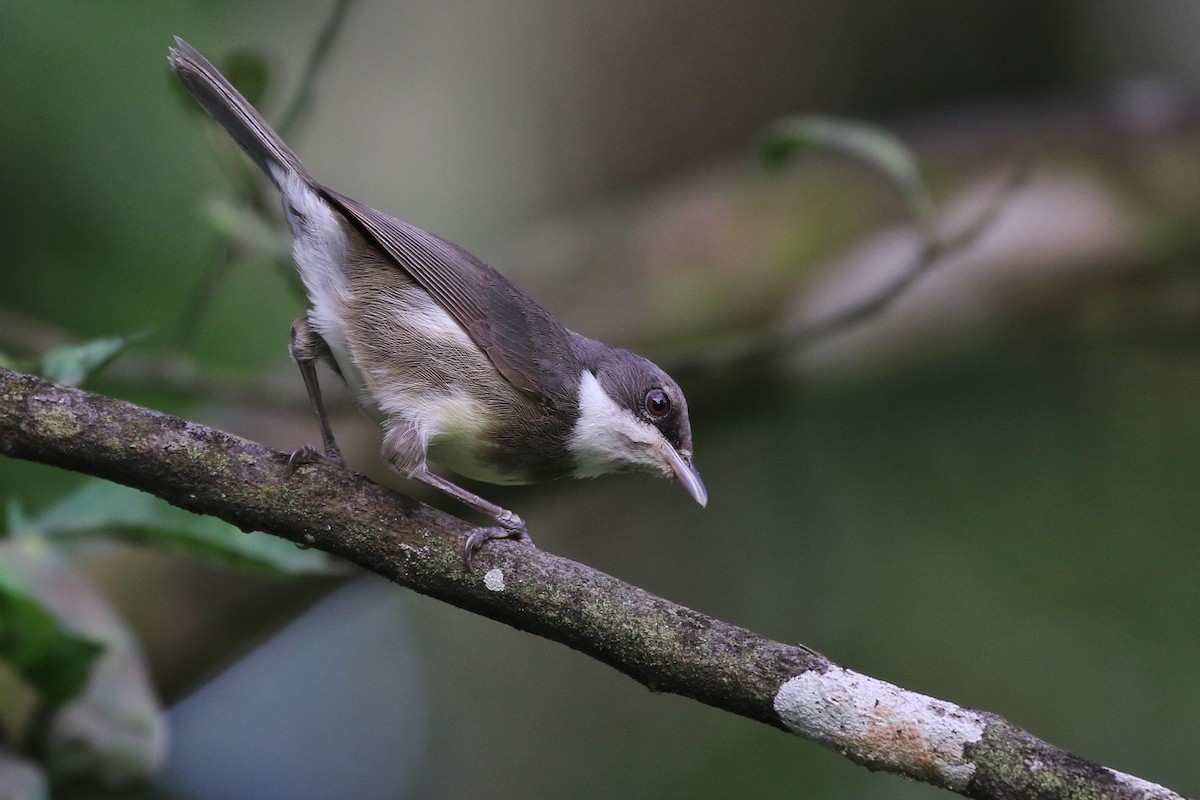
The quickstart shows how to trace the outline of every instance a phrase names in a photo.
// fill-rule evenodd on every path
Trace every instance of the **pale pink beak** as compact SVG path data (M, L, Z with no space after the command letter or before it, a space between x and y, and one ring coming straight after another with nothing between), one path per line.
M690 457L685 457L668 444L664 443L663 454L666 461L676 478L692 498L702 507L706 506L708 497L706 488L698 472L692 463Z

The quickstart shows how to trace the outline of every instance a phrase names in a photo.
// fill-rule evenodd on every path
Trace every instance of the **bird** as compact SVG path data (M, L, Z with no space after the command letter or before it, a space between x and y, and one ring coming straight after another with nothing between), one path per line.
M306 292L309 307L291 326L289 350L299 369L323 439L323 454L307 445L291 454L290 466L314 457L346 469L324 408L315 364L324 361L347 383L360 406L382 421L381 458L398 474L428 485L497 523L469 532L464 550L467 563L490 540L508 538L533 544L524 519L435 472L430 465L486 484L511 485L630 471L675 478L697 503L706 507L708 492L693 461L693 442L686 398L675 380L647 358L572 332L506 277L464 249L436 235L359 202L316 181L280 136L207 58L177 36L167 60L183 85L278 189L292 236L292 255Z

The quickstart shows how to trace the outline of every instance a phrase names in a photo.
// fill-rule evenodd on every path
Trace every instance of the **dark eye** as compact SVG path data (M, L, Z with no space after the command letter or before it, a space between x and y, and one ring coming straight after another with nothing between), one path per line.
M660 419L668 415L671 410L671 401L665 392L661 389L656 388L649 391L646 395L644 401L644 406L647 413L653 418Z

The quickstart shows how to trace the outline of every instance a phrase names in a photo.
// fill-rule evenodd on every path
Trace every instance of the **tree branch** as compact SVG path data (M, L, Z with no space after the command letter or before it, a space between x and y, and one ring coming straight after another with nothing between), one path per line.
M217 516L247 531L262 531L341 556L400 585L564 644L612 666L656 692L675 693L771 725L830 747L869 769L888 771L975 798L1180 798L1171 790L1087 761L1040 740L998 716L921 695L841 667L806 647L781 644L670 602L580 564L519 543L492 542L477 556L475 571L464 571L461 552L469 524L392 492L358 475L320 464L305 465L289 477L286 455L203 425L0 368L0 453L98 476L149 492L190 511Z

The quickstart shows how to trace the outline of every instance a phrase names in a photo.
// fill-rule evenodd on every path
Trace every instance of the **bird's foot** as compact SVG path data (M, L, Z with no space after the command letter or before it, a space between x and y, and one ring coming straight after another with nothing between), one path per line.
M287 472L290 477L300 465L314 463L326 463L341 469L346 470L346 463L339 449L336 445L327 448L326 452L322 453L310 444L305 444L304 446L292 452L287 463Z
M516 514L505 509L497 518L498 526L475 529L468 535L464 550L464 559L466 568L469 572L473 567L473 557L487 542L496 539L512 539L525 542L531 546L535 546L523 520Z

